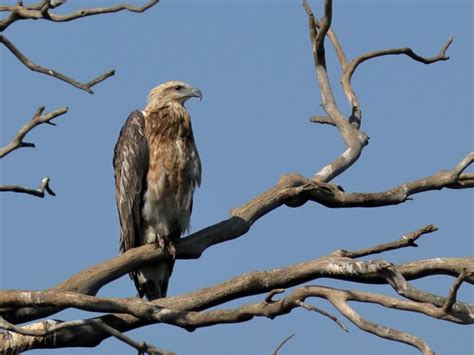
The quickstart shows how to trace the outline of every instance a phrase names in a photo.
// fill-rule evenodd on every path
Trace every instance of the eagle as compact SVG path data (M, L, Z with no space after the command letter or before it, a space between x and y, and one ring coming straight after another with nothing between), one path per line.
M201 162L194 139L190 115L184 106L186 101L193 96L202 99L201 91L182 81L170 81L153 88L149 93L146 107L142 110L135 110L130 114L121 130L114 151L113 163L115 175L115 194L121 229L120 238L120 253L145 244L156 243L170 251L172 256L171 260L141 268L130 273L140 298L144 296L149 300L166 297L169 279L174 266L174 245L184 232L189 230L194 190L201 184Z

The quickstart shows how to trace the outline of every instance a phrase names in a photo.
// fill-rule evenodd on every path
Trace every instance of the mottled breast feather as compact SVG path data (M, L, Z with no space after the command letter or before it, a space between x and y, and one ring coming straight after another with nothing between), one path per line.
M152 111L135 111L130 114L121 131L115 148L113 161L115 172L116 198L121 228L120 245L120 253L148 243L157 243L174 253L174 244L184 231L188 230L194 190L201 182L201 164L194 140L189 113L180 102L164 100L159 106L154 107ZM174 255L169 260L141 268L130 273L140 297L145 296L150 300L166 296L168 281L173 269Z
M149 157L150 163L147 175L147 191L145 195L145 206L142 212L142 217L149 221L155 232L174 241L184 232L188 230L194 189L200 184L201 176L201 164L194 140L189 114L183 106L173 101L164 105L158 110L147 113L145 133L149 147ZM155 221L151 214L160 219Z
M122 128L114 152L113 164L115 173L115 191L121 229L120 240L120 252L122 253L132 248L139 246L139 242L141 238L142 226L141 212L142 204L142 196L146 188L146 178L148 170L148 147L147 142L144 136L145 124L145 119L143 113L137 110L131 113Z

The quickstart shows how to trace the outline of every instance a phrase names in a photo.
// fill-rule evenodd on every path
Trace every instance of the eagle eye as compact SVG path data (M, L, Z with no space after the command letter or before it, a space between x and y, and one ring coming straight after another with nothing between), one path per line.
M175 90L180 91L184 88L183 87L182 85L176 85L175 88Z

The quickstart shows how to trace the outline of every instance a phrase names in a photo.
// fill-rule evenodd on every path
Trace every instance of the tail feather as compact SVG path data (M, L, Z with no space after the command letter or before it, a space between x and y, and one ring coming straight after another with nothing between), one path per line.
M173 269L174 261L171 262L163 263L139 269L139 270L133 273L132 277L137 287L140 297L144 296L150 301L160 298L166 297L169 279Z

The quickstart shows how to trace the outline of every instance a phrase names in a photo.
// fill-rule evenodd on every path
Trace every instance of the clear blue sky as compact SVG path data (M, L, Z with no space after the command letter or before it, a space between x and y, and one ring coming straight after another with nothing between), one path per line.
M53 286L81 269L117 255L119 232L114 196L112 153L120 128L130 111L144 107L147 93L153 86L171 79L184 80L202 89L203 101L188 104L203 165L203 184L195 196L192 224L193 232L227 217L230 208L237 207L275 183L282 173L297 172L309 176L344 150L336 129L309 124L308 117L321 111L307 29L307 18L300 1L164 1L143 14L122 13L89 18L62 24L19 20L4 33L32 60L84 81L110 69L117 69L117 75L96 86L92 96L52 78L28 71L4 48L0 49L1 71L1 143L5 145L39 105L51 110L67 105L71 112L57 120L58 127L42 126L27 136L38 148L19 150L1 161L2 184L14 183L34 187L48 174L57 196L43 199L15 194L1 194L0 283L1 289L44 289ZM472 149L473 135L473 5L471 1L345 1L335 1L333 26L350 58L369 50L410 45L420 55L433 56L450 35L456 38L448 53L451 60L426 66L403 57L389 57L362 64L352 80L363 108L363 128L372 139L357 164L335 181L347 191L378 191L452 167ZM398 238L405 233L432 222L441 230L422 239L419 247L388 253L381 256L395 263L431 257L473 256L473 192L445 190L416 195L414 201L398 206L375 209L330 209L310 203L298 209L280 208L256 223L248 234L236 240L209 249L199 260L177 262L168 293L173 295L209 286L245 272L278 267L323 256L339 248L358 249ZM330 320L300 309L274 320L256 319L242 324L218 326L189 333L170 326L156 325L128 333L133 337L182 354L269 354L282 339L294 332L297 336L287 344L281 354L409 354L417 352L409 347L364 333L340 316L351 332L345 334ZM438 354L473 354L472 327L460 326L414 314L395 312L375 306L354 304L365 318L423 337ZM111 338L95 349L37 350L33 354L131 354L133 349ZM125 276L99 292L102 296L127 297L136 294L132 282ZM328 65L339 105L347 112L348 107L338 86L339 68L332 51L328 49ZM437 276L414 284L445 296L453 280ZM389 288L321 280L311 283L394 294ZM69 310L53 317L57 319L75 319L95 315ZM464 285L459 293L462 300L474 302L473 291ZM79 1L79 6L110 5L112 1ZM336 313L326 301L312 300L315 305ZM322 0L310 2L316 14L321 14ZM243 300L261 300L263 296Z

